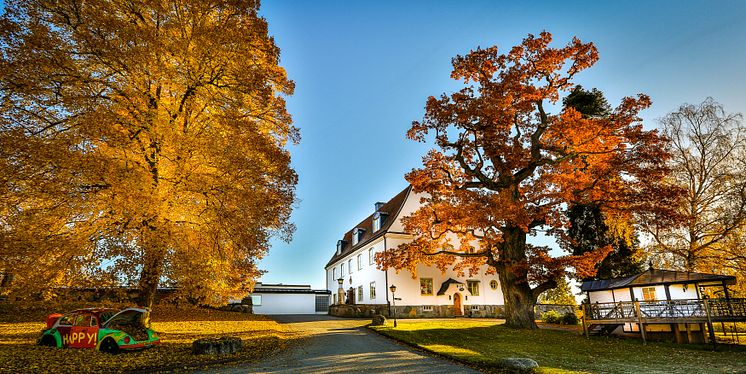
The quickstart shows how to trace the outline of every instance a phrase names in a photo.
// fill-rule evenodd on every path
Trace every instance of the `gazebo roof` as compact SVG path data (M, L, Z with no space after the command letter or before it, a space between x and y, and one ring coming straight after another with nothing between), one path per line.
M627 277L609 279L593 280L584 281L581 286L581 291L596 291L639 286L647 286L669 284L713 283L715 282L729 284L734 284L736 279L734 276L715 274L652 269L652 268L642 273Z

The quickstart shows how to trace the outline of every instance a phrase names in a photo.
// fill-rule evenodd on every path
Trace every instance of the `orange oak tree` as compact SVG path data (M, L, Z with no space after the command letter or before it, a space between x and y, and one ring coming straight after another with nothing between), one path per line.
M404 221L405 229L414 235L414 240L384 254L379 259L381 264L415 272L419 263L434 265L443 270L450 267L459 272L475 272L484 264L499 277L504 297L507 324L514 327L535 328L533 308L540 293L556 286L558 279L568 274L581 279L595 274L594 266L611 250L608 246L581 255L549 256L549 248L529 245L526 237L541 229L561 240L568 240L566 211L569 202L592 203L600 205L608 222L628 222L633 215L644 212L648 218L656 216L656 200L674 194L661 184L667 172L665 140L654 131L645 131L637 113L650 105L649 97L624 98L619 106L603 117L585 117L571 107L554 114L562 94L573 87L573 76L597 62L598 54L593 44L574 39L562 48L551 47L551 34L544 32L537 36L530 35L505 54L499 54L497 47L473 50L467 55L454 57L451 78L464 81L465 87L454 93L428 98L424 120L413 122L407 136L422 143L433 137L436 147L423 156L423 168L412 170L406 177L415 191L425 193L421 207Z
M259 273L255 262L267 252L272 234L288 239L294 229L289 220L297 180L286 144L300 139L285 106L284 96L292 94L294 86L279 63L279 50L268 33L267 21L258 15L259 1L144 1L20 0L7 2L0 29L0 271L13 274L16 291L53 287L128 283L140 289L141 304L151 305L158 285L176 286L184 294L206 303L219 303L228 296L244 294Z

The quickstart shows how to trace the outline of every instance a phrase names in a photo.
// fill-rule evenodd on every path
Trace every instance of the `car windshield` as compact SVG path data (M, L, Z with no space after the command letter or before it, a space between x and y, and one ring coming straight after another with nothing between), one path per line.
M110 318L116 314L114 311L108 311L101 313L99 316L101 323L106 323Z

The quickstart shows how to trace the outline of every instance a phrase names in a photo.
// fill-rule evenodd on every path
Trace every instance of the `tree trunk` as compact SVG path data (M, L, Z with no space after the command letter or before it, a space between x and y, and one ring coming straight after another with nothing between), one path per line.
M536 329L534 309L536 299L528 282L526 247L526 233L519 228L508 228L503 231L503 247L500 253L499 265L497 269L505 304L506 325L510 327L519 328Z
M142 239L143 244L144 258L142 271L138 286L139 290L139 304L144 307L151 308L155 300L158 285L163 272L166 251L164 250L163 243L157 238L155 227L151 227L142 231L145 232Z

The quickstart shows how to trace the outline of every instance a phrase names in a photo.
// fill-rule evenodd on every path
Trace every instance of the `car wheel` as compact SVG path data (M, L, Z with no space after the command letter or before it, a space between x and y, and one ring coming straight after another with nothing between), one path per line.
M101 343L100 347L100 351L106 353L115 354L119 352L119 348L115 341L111 338L107 338Z
M50 335L45 335L41 340L38 345L52 347L57 347L57 343L54 337Z

